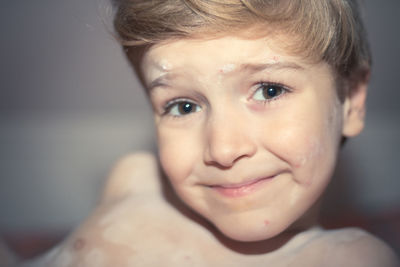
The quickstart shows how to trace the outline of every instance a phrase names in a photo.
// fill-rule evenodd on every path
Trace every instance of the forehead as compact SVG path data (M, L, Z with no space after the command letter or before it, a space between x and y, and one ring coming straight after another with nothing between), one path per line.
M211 39L184 39L165 42L154 45L148 49L144 55L141 67L146 80L153 79L157 76L167 72L201 68L202 71L213 72L218 71L223 73L227 73L234 70L239 66L267 64L274 65L274 64L293 65L304 67L310 63L300 56L293 55L286 51L284 47L285 43L289 42L289 38L285 36L275 36L256 38L242 38L235 36L227 36Z
M198 77L195 79L209 79L215 76L228 75L232 77L236 74L263 71L270 71L286 69L310 69L315 63L308 61L302 57L290 53L285 50L285 44L292 40L284 35L253 38L244 38L230 35L212 39L184 39L165 42L154 45L147 50L143 56L141 67L141 72L145 86L150 90L159 84L164 84L163 81L182 77Z

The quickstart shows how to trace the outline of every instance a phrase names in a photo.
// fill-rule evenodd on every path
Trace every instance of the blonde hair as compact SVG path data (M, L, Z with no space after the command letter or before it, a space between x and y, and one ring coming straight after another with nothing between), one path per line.
M295 45L289 46L293 52L302 54L306 57L316 60L324 60L334 68L339 76L344 77L357 76L361 74L365 76L371 66L371 57L365 31L360 15L359 6L356 0L113 0L117 8L114 24L122 45L126 47L147 46L174 39L187 38L198 36L216 36L256 27L267 30L276 29L295 37Z

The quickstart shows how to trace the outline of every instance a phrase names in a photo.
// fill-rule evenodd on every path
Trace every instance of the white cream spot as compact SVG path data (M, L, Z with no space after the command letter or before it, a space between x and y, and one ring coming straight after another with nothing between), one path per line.
M170 62L165 59L163 59L159 62L158 66L159 65L163 71L167 71L171 70L172 66Z
M94 248L87 253L84 258L84 266L93 266L100 267L105 266L106 261L105 263L106 258L105 255L102 250L98 249L99 248Z
M223 66L220 70L220 72L223 72L221 73L225 74L229 73L235 70L236 69L236 65L234 64L227 64Z
M268 56L265 56L263 60L264 63L267 64L272 64L270 65L274 64L282 62L281 61L278 56L273 56L272 58L269 54Z

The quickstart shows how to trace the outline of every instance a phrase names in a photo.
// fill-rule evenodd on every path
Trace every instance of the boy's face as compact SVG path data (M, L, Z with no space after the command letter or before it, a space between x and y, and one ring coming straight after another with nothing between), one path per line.
M344 107L338 100L332 69L325 63L311 63L278 49L285 39L279 38L241 39L228 36L209 40L179 40L154 46L144 55L142 69L145 80L155 112L161 163L174 188L183 201L214 224L225 235L237 240L254 241L276 236L297 220L315 203L326 187L333 171L345 121Z

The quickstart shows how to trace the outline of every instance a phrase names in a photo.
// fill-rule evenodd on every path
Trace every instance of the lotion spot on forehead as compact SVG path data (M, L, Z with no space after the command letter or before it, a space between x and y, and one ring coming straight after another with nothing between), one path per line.
M235 70L236 69L236 65L234 64L227 64L223 66L222 67L220 70L221 73L226 74L231 72Z
M279 56L274 55L274 56L269 55L265 55L263 58L263 63L266 64L272 64L270 65L274 64L279 63L282 61Z
M168 60L164 59L162 59L158 64L163 71L167 71L171 70L172 66L172 65Z

